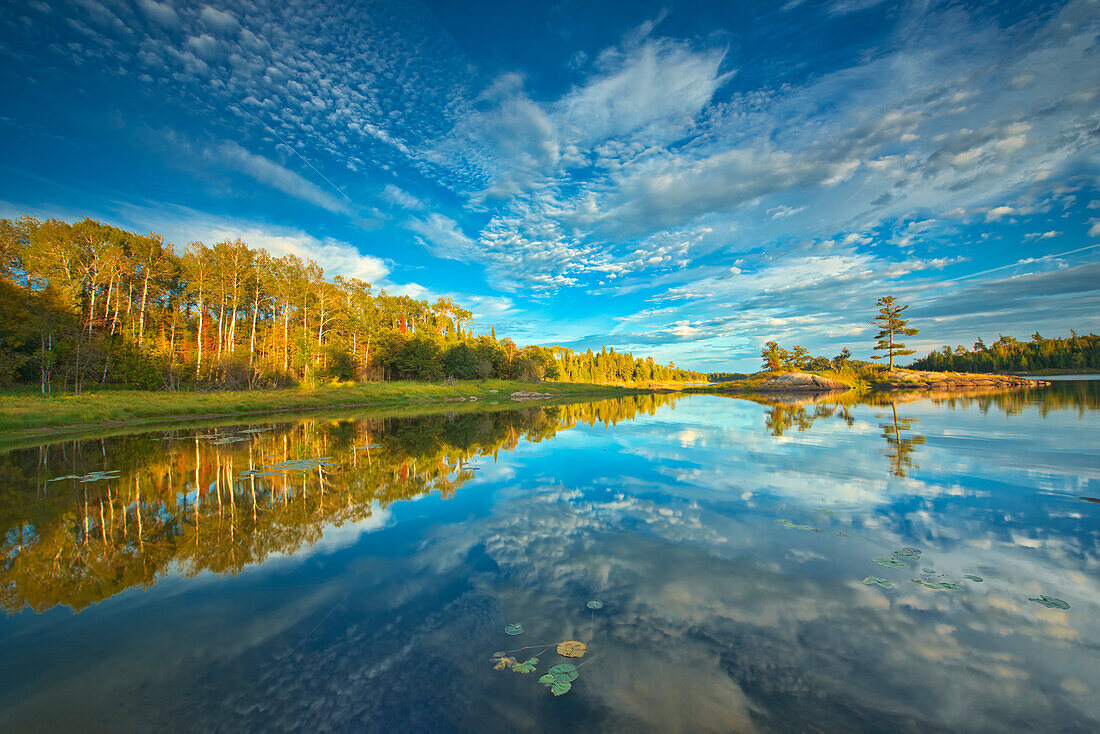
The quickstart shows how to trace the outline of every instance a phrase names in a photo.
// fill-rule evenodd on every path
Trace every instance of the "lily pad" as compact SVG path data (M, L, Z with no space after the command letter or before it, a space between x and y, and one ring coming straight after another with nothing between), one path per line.
M586 607L593 610L598 610L603 608L604 604L602 601L596 600L592 600L587 602Z
M575 640L567 640L558 644L556 649L558 654L564 657L575 658L582 657L586 654L587 647L585 643Z
M921 555L921 551L915 548L907 547L893 551L893 556L898 559L906 561L916 561L920 559Z
M534 672L539 661L538 657L533 657L522 663L518 663L512 667L513 672L528 674Z
M835 531L832 533L836 536L841 537L850 537L850 533L843 531Z
M579 674L577 667L570 663L561 663L553 666L548 670L548 674L555 676L572 674L574 677L569 679L572 680Z
M554 696L561 696L571 690L572 684L567 681L556 681L548 687Z
M960 591L964 589L961 585L951 582L933 582L925 580L911 579L911 581L932 590L945 590Z
M892 588L895 584L892 582L878 577L868 576L862 582L869 585L874 584L886 588Z
M908 564L902 561L889 557L877 557L872 558L872 562L880 566L890 568L908 568Z
M490 660L495 661L493 666L494 670L503 670L509 668L511 668L517 664L517 659L500 653L498 653Z
M1070 608L1070 605L1062 599L1045 595L1041 595L1038 597L1029 597L1029 600L1037 603L1049 608L1053 608L1065 610Z
M982 577L971 574L964 574L962 577L973 582L978 583L984 582L983 581Z
M522 624L517 623L513 623L505 626L504 631L507 635L514 636L520 635L524 633L524 629Z
M538 683L549 686L555 682L555 676L548 674L544 674L538 679Z
M816 512L820 514L827 515L832 515L834 514L832 510L826 509L818 509Z

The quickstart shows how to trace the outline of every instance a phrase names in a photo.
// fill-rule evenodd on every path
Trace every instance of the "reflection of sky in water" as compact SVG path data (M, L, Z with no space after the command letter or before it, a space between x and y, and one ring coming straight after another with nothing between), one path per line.
M764 429L768 406L701 395L612 427L583 425L477 462L478 475L449 499L394 504L357 526L332 530L313 548L230 576L168 577L149 590L131 589L75 615L60 609L1 620L0 725L57 730L91 718L90 729L488 731L1085 731L1099 728L1100 506L1077 498L1100 495L1100 428L1095 411L1022 409L1019 415L916 401L896 406L913 434L923 436L903 477L892 472L882 424L893 423L891 406L852 405L849 422L832 416L774 437ZM490 670L488 655L507 646L568 639L590 640L588 662L570 694L555 700L532 677ZM911 569L880 568L870 561L907 545L924 551ZM964 591L931 591L909 581L927 568L931 578L962 583ZM1071 610L1047 609L1027 600L1042 593L1069 601ZM511 620L524 622L525 636L506 639L500 628ZM869 574L896 582L889 590L861 583ZM593 597L607 605L595 614L583 606ZM780 518L826 532L783 527Z

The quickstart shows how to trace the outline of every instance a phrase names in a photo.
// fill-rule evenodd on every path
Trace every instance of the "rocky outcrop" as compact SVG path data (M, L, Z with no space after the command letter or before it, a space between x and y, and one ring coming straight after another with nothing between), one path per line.
M527 401L543 399L552 397L552 395L547 393L543 393L523 391L514 391L510 396L513 401Z
M902 370L890 370L877 375L873 386L874 390L922 390L939 391L992 390L1049 385L1049 381L1036 380L1020 377L989 374L943 372L929 372Z
M779 392L807 392L846 391L851 387L840 381L812 374L799 372L790 372L769 379L754 388L758 391Z

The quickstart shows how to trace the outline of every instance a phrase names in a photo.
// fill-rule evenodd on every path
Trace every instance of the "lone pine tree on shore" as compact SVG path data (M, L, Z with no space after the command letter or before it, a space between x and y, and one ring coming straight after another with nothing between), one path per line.
M899 336L912 336L917 334L919 329L908 327L908 320L901 318L901 313L907 309L908 305L900 306L894 296L887 296L879 299L876 304L879 308L878 315L872 320L872 324L880 329L875 336L877 342L873 350L886 352L886 355L873 355L871 359L878 359L889 358L889 369L893 369L895 356L905 356L915 354L914 350L905 349L905 344L895 340Z

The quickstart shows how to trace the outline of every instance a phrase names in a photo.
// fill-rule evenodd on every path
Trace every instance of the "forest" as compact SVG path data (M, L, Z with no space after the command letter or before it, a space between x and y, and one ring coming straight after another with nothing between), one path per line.
M255 389L318 384L331 381L423 380L497 378L621 384L704 380L706 375L608 349L580 353L564 347L518 346L510 339L472 332L470 312L447 297L429 301L377 291L359 278L328 277L317 263L290 254L277 257L238 238L209 245L194 240L180 251L155 233L139 234L89 219L71 223L22 216L14 220L0 219L0 384L36 385L42 393L80 392L90 385L114 385L145 389Z
M909 367L921 370L988 373L1007 372L1026 372L1048 370L1100 370L1100 336L1093 334L1080 335L1071 330L1071 336L1063 338L1044 338L1036 331L1028 342L1020 341L1010 336L998 335L998 340L987 346L980 337L970 350L961 345L952 348L946 345L916 361Z

